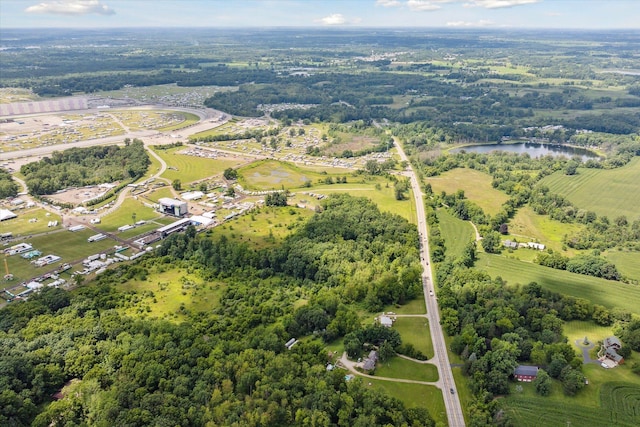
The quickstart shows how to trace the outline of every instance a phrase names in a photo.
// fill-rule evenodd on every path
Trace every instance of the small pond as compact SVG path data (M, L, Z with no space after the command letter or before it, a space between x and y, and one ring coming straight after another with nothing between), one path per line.
M494 151L500 151L511 152L520 154L527 153L534 158L549 155L556 157L559 156L564 156L568 157L579 156L584 162L590 159L599 159L598 155L586 149L578 148L562 145L557 145L534 143L514 143L510 144L489 144L468 146L454 149L450 151L456 153L461 151L483 153L490 153Z

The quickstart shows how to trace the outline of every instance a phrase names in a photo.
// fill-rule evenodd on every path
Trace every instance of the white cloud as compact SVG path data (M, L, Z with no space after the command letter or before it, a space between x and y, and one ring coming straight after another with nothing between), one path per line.
M543 0L472 0L464 5L467 7L473 7L475 6L490 9L505 8L523 5L537 3L541 2Z
M485 20L481 20L476 22L460 21L447 22L446 26L451 27L485 27L494 25L495 24L491 21Z
M376 3L378 5L384 7L396 7L401 5L401 2L398 0L377 0Z
M449 3L455 0L408 0L406 3L408 7L412 10L417 11L429 11L438 10L442 8L441 4Z
M26 8L25 12L29 13L42 14L78 15L94 14L107 15L112 15L116 12L108 6L100 3L100 0L55 0L53 1L45 1Z
M345 17L341 14L337 13L335 13L322 18L316 21L321 23L324 25L342 25L346 23L347 21Z

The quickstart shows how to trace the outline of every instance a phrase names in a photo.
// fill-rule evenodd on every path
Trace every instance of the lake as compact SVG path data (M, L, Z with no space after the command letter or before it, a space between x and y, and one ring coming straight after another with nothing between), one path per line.
M561 145L557 145L534 143L515 143L511 144L488 144L468 146L450 150L455 153L463 151L469 152L486 153L490 153L494 151L500 151L511 152L521 154L527 153L534 158L550 155L555 157L562 156L570 157L579 156L583 162L592 159L599 159L598 155L586 149L572 147Z

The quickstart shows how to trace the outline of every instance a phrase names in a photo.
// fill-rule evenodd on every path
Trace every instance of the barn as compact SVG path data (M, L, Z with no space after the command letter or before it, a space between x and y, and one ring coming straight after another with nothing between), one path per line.
M537 366L533 366L519 365L514 372L514 376L516 380L523 382L531 382L537 378L538 368Z

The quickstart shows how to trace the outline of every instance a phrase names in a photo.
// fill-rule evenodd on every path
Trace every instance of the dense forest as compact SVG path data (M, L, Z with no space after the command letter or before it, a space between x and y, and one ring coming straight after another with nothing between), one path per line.
M19 188L18 184L12 179L11 173L0 167L0 198L14 197L17 195Z
M23 165L20 170L23 175L31 194L38 195L52 194L56 191L70 187L92 185L104 183L112 183L118 181L136 179L142 176L146 171L150 162L142 141L136 139L132 140L126 139L123 148L115 145L107 146L97 146L85 148L72 148L61 152L57 151L53 152L51 157L45 157L40 161Z
M326 199L322 210L295 231L283 244L255 251L240 243L189 230L166 239L156 254L146 256L140 263L111 270L98 280L71 293L49 288L25 302L16 302L0 311L0 343L5 350L0 355L0 424L45 426L58 425L248 425L433 426L433 421L424 409L406 409L399 401L368 388L359 380L345 381L343 370L326 371L328 358L323 342L351 333L388 347L400 347L399 336L384 336L370 328L364 328L356 311L358 301L378 309L382 303L405 301L419 292L420 282L416 229L401 218L380 213L370 201L343 196ZM184 312L186 319L178 324L162 320L127 317L122 311L131 295L119 290L119 283L142 278L176 267L199 275L206 281L224 281L225 289L216 308L211 312ZM65 398L51 402L51 395L67 383ZM292 336L300 338L310 335L288 351L284 345ZM308 298L308 304L292 309L301 297Z

